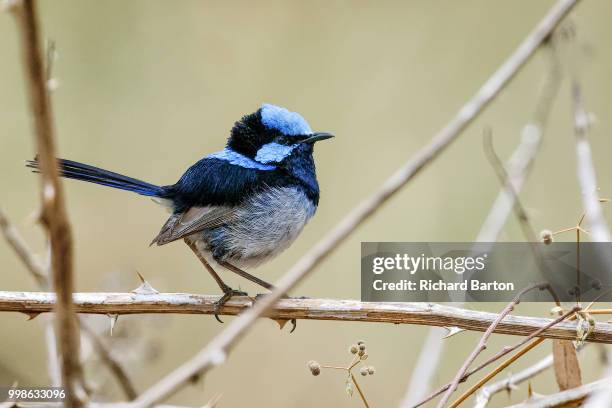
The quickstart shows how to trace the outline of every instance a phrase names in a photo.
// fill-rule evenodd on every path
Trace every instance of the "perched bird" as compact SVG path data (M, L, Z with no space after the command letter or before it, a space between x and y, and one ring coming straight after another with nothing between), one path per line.
M163 245L181 239L187 243L214 278L224 294L217 304L217 311L232 295L245 294L234 290L224 283L211 265L211 261L270 290L272 285L242 270L254 267L275 257L293 242L316 211L319 200L319 190L313 157L313 146L315 142L333 137L330 133L313 132L304 118L299 114L274 105L264 104L256 112L246 115L234 125L224 150L210 154L191 166L174 185L159 186L106 170L70 160L58 159L61 176L133 192L150 197L171 210L172 214L151 244ZM27 162L28 167L38 169L38 160Z

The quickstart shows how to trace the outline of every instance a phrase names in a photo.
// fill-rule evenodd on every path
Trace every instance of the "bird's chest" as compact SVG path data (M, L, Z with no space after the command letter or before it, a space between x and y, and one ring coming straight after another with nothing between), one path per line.
M272 258L285 249L294 241L310 218L314 215L316 207L302 190L290 187L268 189L255 195L238 208L231 222L209 231L204 231L204 238L209 249L217 259L223 259L238 266L247 267L256 266Z

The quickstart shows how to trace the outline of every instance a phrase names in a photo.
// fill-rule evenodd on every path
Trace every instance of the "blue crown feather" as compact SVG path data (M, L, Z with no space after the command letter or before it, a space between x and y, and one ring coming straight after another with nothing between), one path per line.
M290 111L284 108L269 104L263 104L261 110L262 123L270 129L274 129L279 131L285 135L293 136L298 135L311 134L312 130L304 118L298 113Z

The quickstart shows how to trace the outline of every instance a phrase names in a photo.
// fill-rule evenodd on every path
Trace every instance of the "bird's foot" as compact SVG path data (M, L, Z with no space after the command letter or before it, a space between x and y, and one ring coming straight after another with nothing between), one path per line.
M237 296L249 296L246 292L235 290L228 286L223 289L224 293L222 297L214 303L214 315L216 320L221 323L225 323L219 318L219 313L221 309L232 297Z

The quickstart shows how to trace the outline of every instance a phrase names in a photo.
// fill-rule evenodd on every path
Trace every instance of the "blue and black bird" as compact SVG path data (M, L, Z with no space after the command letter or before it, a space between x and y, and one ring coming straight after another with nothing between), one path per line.
M128 191L151 197L157 202L169 208L172 214L151 244L163 245L181 239L187 243L217 282L224 294L218 303L218 308L234 295L245 294L234 290L224 283L210 264L217 264L268 289L273 288L270 284L244 271L274 258L294 241L310 218L315 214L319 200L319 187L316 176L313 149L313 143L333 137L329 133L313 132L304 118L299 114L274 105L264 104L256 112L246 115L234 125L224 150L210 154L191 166L174 185L159 186L96 167L69 160L59 159L60 174L64 177L88 182ZM38 161L28 161L28 167L38 169Z

